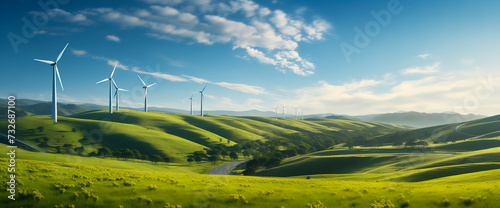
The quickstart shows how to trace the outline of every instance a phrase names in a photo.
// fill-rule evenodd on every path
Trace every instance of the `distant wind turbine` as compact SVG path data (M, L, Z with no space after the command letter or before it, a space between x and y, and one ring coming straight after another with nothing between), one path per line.
M68 42L57 58L55 62L53 61L43 60L39 59L35 59L33 60L49 64L52 66L53 66L53 74L52 93L52 118L57 124L57 98L56 79L56 74L57 76L60 84L63 91L64 91L63 85L60 77L59 70L58 72L57 64L63 54L69 44Z
M193 96L193 93L189 99L190 101L190 115L193 115L193 98L192 100Z
M201 113L201 117L203 117L203 102L204 98L203 93L207 85L207 83L202 90L198 92L201 94L201 99L200 97L201 101L201 109L200 107L201 111L200 109Z
M303 122L303 110L301 110L301 119Z
M295 110L295 118L297 121L298 118L297 109L301 106L296 106L298 107L293 107Z
M280 105L276 106L275 110L276 114L275 113L275 118L278 119L278 110L279 106Z
M157 83L154 83L150 85L146 85L146 83L141 79L139 75L138 76L139 78L143 84L143 88L145 89L144 104L144 111L146 112L148 111L147 104L147 88L148 88L156 84Z
M283 109L282 116L284 120L285 117L285 107L287 106L285 106L281 104L281 105Z
M114 83L116 88L116 84L114 82L112 77L113 77L116 67L118 63L119 62L116 62L113 70L109 78L104 79L95 83L97 84L101 83L105 81L109 81L109 113L111 114L113 113L112 104L112 86Z
M119 91L129 91L125 89L123 89L118 87L114 81L113 79L113 83L115 87L115 94L114 94L116 105L116 110L118 113L119 109Z

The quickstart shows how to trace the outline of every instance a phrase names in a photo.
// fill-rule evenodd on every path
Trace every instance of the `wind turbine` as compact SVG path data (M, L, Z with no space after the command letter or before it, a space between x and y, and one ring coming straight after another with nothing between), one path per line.
M280 105L276 106L275 111L276 113L275 118L278 119L278 110L279 106Z
M139 75L138 74L139 79L140 79L144 86L143 87L145 90L144 103L145 107L144 105L144 111L147 112L147 88L148 88L156 84L157 83L154 83L150 85L146 85L146 83L141 79Z
M293 107L295 110L295 119L297 120L298 119L297 110L300 106L296 106L298 107Z
M113 70L109 78L104 79L95 83L97 84L101 83L105 81L109 81L109 113L111 114L113 113L112 104L112 83L113 85L114 83L116 88L116 84L114 82L112 78L114 74L116 67L118 63L119 62L116 62Z
M53 75L52 94L52 118L57 124L57 98L56 79L56 74L57 76L60 84L63 91L64 91L63 85L61 80L59 72L57 67L57 63L60 59L63 54L69 43L68 42L57 58L55 62L53 61L43 60L39 59L35 59L33 60L49 64L52 66L53 66Z
M192 100L193 96L193 93L189 99L190 101L190 115L193 115L193 98Z
M201 101L201 111L200 109L201 113L201 117L203 117L203 100L204 98L203 93L208 83L207 83L201 91L198 92L201 94L201 99L200 97Z
M280 105L282 106L283 110L282 114L283 120L285 117L285 107L287 106L283 106L281 103Z
M125 89L123 89L118 87L114 81L113 82L113 83L115 87L115 94L114 94L116 105L116 110L118 113L119 109L119 91L129 91Z
M303 110L301 110L301 119L303 122Z

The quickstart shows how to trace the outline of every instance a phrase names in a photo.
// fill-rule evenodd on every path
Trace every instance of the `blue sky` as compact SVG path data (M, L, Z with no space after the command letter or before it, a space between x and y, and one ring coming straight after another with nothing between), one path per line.
M34 58L54 60L67 42L69 47L58 64L65 91L58 90L60 102L92 103L106 105L108 84L94 84L109 76L114 64L120 62L113 78L119 86L131 91L120 94L122 106L141 108L143 96L139 75L148 83L159 83L147 91L150 106L189 109L189 97L194 93L194 108L199 109L199 91L207 82L205 110L246 110L253 109L271 111L279 104L287 105L286 112L293 115L293 106L300 106L304 114L329 113L354 115L403 111L438 112L452 111L463 113L494 115L499 113L500 61L500 23L500 1L411 1L407 0L353 1L311 1L285 0L263 1L239 0L216 1L208 0L162 0L106 1L47 0L51 5L48 9L34 1L8 1L2 9L2 34L0 54L4 61L2 72L4 79L0 84L0 94L4 97L13 94L20 98L51 100L51 66L33 61Z

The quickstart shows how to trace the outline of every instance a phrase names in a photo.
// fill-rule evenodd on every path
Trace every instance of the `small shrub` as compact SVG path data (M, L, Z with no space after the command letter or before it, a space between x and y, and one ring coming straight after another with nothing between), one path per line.
M162 208L182 208L182 206L181 205L177 205L166 203L164 207Z
M44 197L41 192L40 192L36 189L30 191L26 189L22 189L18 191L20 199L33 199L38 201L44 198Z
M124 181L123 184L125 186L134 186L137 184L135 182L131 181Z
M149 190L153 191L158 189L158 187L154 185L149 185L148 188Z
M79 197L79 194L75 192L74 191L71 197L74 201L75 200Z
M261 195L265 195L269 196L274 194L274 191L272 190L259 190L259 194Z
M308 203L304 206L307 208L327 208L326 205L325 205L320 201L316 201L318 202Z
M471 197L461 197L459 198L462 205L463 204L465 206L472 206L470 205L474 204L474 197L470 196Z
M370 203L370 208L395 208L395 206L390 199L382 199L379 201L375 200L374 202Z
M233 203L237 203L248 204L248 201L244 195L235 194L231 194L233 195L230 195L230 199L229 202Z
M443 196L443 198L439 203L440 206L444 207L448 207L452 204L451 203L447 197L445 196Z

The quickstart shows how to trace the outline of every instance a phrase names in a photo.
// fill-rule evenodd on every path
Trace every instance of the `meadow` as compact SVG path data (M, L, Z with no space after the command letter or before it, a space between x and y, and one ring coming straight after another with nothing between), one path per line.
M360 175L358 179L342 180L312 176L307 180L305 176L298 178L273 178L246 176L219 176L189 173L180 173L161 171L126 170L96 166L83 165L61 162L49 162L29 160L18 160L19 171L17 180L19 200L13 201L7 199L7 192L2 192L0 202L6 207L497 207L500 200L500 181L497 177L487 181L474 180L487 175L499 175L500 170L493 170L444 178L419 182L397 182L389 180L366 180ZM0 159L0 165L7 165L7 159ZM7 173L3 168L2 173L5 179Z
M500 141L497 137L496 118L481 119L467 123L459 130L475 136L464 137L453 130L459 123L421 129L410 129L395 125L346 119L330 119L326 118L310 119L304 121L255 117L210 116L203 118L182 115L159 113L149 113L126 111L107 116L104 111L92 111L60 118L58 124L53 124L48 116L32 116L19 119L19 138L25 138L28 143L39 146L44 137L48 137L47 146L39 147L50 153L33 152L21 149L16 150L16 201L7 199L9 192L2 192L0 202L3 207L215 207L305 207L309 208L340 207L401 208L414 207L497 207L500 202ZM338 137L346 141L350 139L368 142L355 146L349 146L345 143L336 143L326 149L284 158L279 165L267 168L259 167L253 176L233 175L221 176L205 174L212 168L232 161L227 158L212 164L206 161L188 163L185 159L190 152L205 149L219 145L229 147L249 141L314 141L330 137ZM87 153L104 146L113 149L128 147L140 148L141 152L165 153L173 157L174 161L156 163L135 159L124 160L113 157L102 157L57 153L55 147L66 143L85 146ZM425 146L392 145L394 141L407 141L416 138L429 144ZM102 135L104 140L93 143L86 137L96 128ZM2 154L0 158L0 166L7 167L9 163L8 155ZM1 168L0 173L5 180L10 176L5 168ZM246 165L240 165L232 172L240 174ZM374 146L368 141L382 142ZM282 146L274 151L280 151L288 147ZM439 138L453 138L446 142ZM1 148L7 151L6 145L0 144Z

